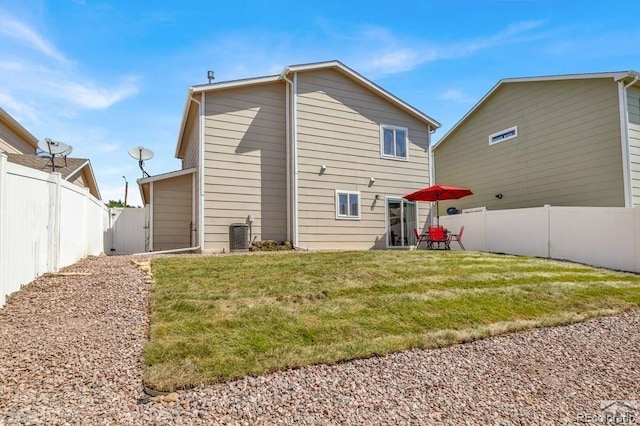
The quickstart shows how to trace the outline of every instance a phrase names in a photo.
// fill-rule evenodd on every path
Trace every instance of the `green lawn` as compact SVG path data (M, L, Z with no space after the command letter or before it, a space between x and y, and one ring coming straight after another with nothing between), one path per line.
M316 363L328 363L392 352L415 347L430 348L533 327L564 324L635 308L640 304L640 277L581 265L533 258L468 252L420 251L373 251L322 253L265 254L237 256L158 258L151 263L155 281L152 287L151 338L144 351L145 381L148 386L163 390L173 390Z

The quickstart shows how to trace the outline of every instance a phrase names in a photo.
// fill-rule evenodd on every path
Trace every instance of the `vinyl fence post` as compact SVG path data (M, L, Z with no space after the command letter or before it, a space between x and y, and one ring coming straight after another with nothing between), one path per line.
M546 256L547 258L551 258L551 244L552 246L551 237L551 205L548 204L544 205L544 206L546 210L546 217L547 239L547 243L546 252L547 250Z
M489 251L489 242L488 240L489 236L487 228L487 215L488 215L486 207L485 206L482 210L483 220L483 224L484 244L484 251L485 253Z
M84 188L83 207L82 227L83 249L83 259L89 255L89 238L92 238L88 228L90 224L93 225L93 222L89 222L89 213L90 206L89 195L89 188Z
M61 173L57 172L53 172L51 175L53 182L53 188L49 205L49 248L48 246L49 262L48 269L52 272L58 272L59 268L60 240L61 199Z
M633 238L634 264L634 272L640 272L640 207L632 207L633 217L633 233L631 238Z
M0 307L4 306L6 295L6 284L7 278L6 276L8 269L5 264L6 263L5 256L6 233L4 228L6 225L6 218L5 220L7 201L7 192L6 188L7 184L7 155L3 153L0 153Z

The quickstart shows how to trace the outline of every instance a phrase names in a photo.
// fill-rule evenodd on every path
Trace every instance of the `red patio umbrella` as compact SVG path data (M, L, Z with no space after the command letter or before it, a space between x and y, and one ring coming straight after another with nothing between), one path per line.
M446 200L459 199L473 194L471 190L468 189L445 185L434 185L432 186L426 187L405 196L402 198L412 201L419 201L436 202L437 214L437 223L439 226L439 200Z

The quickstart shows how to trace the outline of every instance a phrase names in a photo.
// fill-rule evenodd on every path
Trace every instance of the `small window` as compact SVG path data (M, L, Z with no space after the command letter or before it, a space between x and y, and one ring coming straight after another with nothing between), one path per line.
M514 138L518 136L517 131L517 126L512 127L493 134L489 135L488 139L489 145L495 144Z
M386 125L381 125L381 157L386 158L408 160L408 128Z
M336 219L360 219L360 192L350 191L342 191L336 190Z

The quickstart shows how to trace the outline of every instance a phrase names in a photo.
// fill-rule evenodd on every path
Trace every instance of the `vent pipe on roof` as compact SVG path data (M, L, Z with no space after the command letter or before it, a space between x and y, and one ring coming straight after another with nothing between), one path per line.
M207 73L207 77L209 81L209 84L211 84L215 78L214 73L214 71L210 70Z

